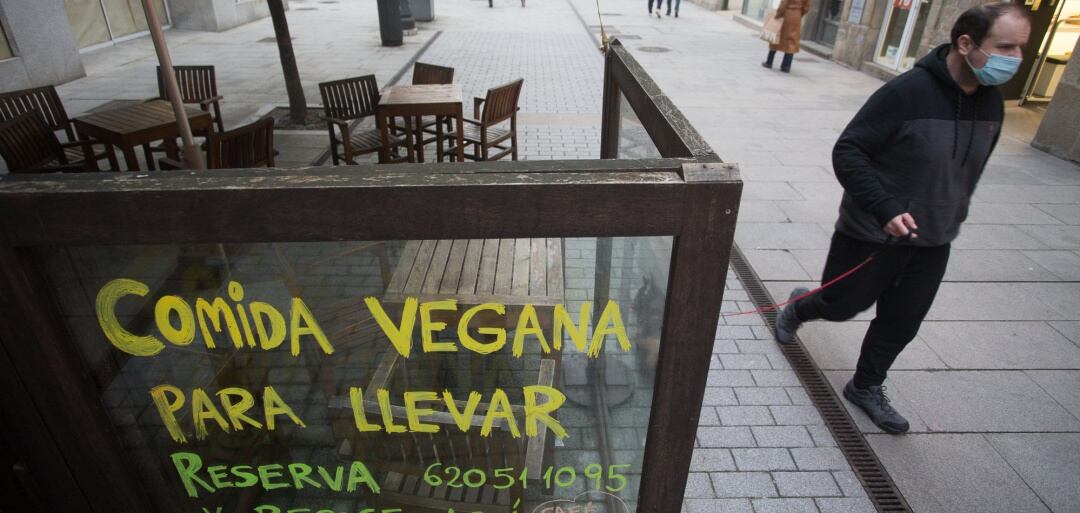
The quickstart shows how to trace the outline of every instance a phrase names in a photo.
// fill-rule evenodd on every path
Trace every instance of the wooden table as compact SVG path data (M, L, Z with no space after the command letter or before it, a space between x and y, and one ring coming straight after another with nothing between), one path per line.
M136 147L159 140L164 140L170 158L177 158L176 138L179 132L171 103L164 100L154 100L77 117L72 120L79 137L90 137L119 147L123 153L128 169L132 171L140 169L135 152ZM209 133L213 122L210 113L194 108L184 107L193 133Z
M542 324L549 319L555 305L564 302L563 242L561 238L529 239L414 240L407 242L384 295L384 303L403 304L406 297L415 297L421 302L456 298L459 304L458 315L468 306L492 302L503 303L507 308L505 324L513 328L522 305L529 304L535 305Z
M400 116L410 121L405 124L408 162L423 161L423 149L415 144L414 135L423 141L423 133L419 123L423 116L450 116L457 120L457 162L464 161L463 117L462 103L463 93L459 84L446 84L444 85L408 85L394 86L383 92L377 108L377 125L382 135L383 145L380 155L382 162L389 162L389 130L393 125L392 118ZM436 125L438 143L441 147L443 135L441 122Z

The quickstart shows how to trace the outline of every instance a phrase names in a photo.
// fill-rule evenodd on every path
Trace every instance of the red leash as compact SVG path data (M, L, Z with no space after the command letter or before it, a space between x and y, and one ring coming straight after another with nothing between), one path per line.
M753 314L763 313L778 310L784 306L810 296L821 291L850 276L869 263L886 247L893 246L897 243L910 238L910 235L897 239L894 243L891 235L884 244L860 263L848 270L818 287L810 291L784 302L743 312L720 313L720 317L730 317Z

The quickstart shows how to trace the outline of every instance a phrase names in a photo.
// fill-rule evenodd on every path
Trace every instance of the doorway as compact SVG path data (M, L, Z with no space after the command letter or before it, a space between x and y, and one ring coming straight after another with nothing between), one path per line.
M1021 106L1027 102L1040 103L1048 103L1052 98L1080 37L1080 0L1057 0L1056 5L1040 6L1044 12L1039 21L1050 16L1044 26L1041 22L1037 33L1033 18L1033 34L1041 34L1036 37L1040 44L1029 44L1029 48L1025 53L1025 61L1029 60L1027 53L1033 53L1028 68L1019 99ZM1013 99L1007 93L1006 99ZM1021 72L1025 71L1022 66Z

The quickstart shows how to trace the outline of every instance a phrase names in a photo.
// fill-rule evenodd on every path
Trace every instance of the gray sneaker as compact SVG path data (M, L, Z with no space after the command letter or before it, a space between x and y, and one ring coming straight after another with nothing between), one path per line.
M778 343L787 345L793 343L796 332L803 321L799 320L795 312L795 303L790 303L781 310L776 319L775 338ZM789 301L793 299L809 292L809 288L799 287L792 291L789 297Z
M878 427L890 434L899 434L909 431L909 424L907 420L891 407L889 398L885 394L886 386L872 386L862 389L856 387L851 379L845 386L843 390L843 396L862 409Z

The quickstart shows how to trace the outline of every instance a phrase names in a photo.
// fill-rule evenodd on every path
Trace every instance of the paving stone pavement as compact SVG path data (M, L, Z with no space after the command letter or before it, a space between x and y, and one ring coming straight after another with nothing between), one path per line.
M952 266L924 329L898 362L888 384L896 406L912 420L913 434L897 437L882 434L858 411L851 412L915 511L1076 511L1080 502L1080 464L1075 457L1080 436L1080 168L1032 149L1030 113L1010 107L1004 135L978 189L969 221L954 248ZM686 1L678 19L647 17L642 2L600 0L600 10L610 31L640 38L625 40L628 47L724 160L739 163L746 184L736 239L775 298L785 296L790 287L818 280L841 191L832 176L829 152L841 129L881 81L808 54L799 54L790 76L760 68L764 46L728 14L708 12ZM598 154L601 60L583 24L596 25L596 3L582 0L532 0L524 10L514 2L496 0L494 10L475 0L438 0L436 21L425 25L400 48L380 48L371 6L358 1L330 5L293 0L291 4L317 8L288 14L309 102L317 104L317 81L374 72L383 85L433 36L440 34L420 60L453 65L469 96L509 79L524 76L522 158L593 158ZM758 315L721 319L686 494L685 511L874 511L869 501ZM217 34L174 30L167 32L175 63L202 62L210 52L218 66L227 124L238 125L267 105L286 101L274 44L255 42L273 33L268 19ZM112 99L153 96L153 50L142 38L84 56L89 76L59 88L73 115ZM849 323L811 323L799 335L837 388L853 369L861 334L872 312ZM305 166L325 148L325 134L278 133L282 166ZM729 275L723 310L730 313L752 308L740 283ZM667 48L665 53L642 52L646 46Z

